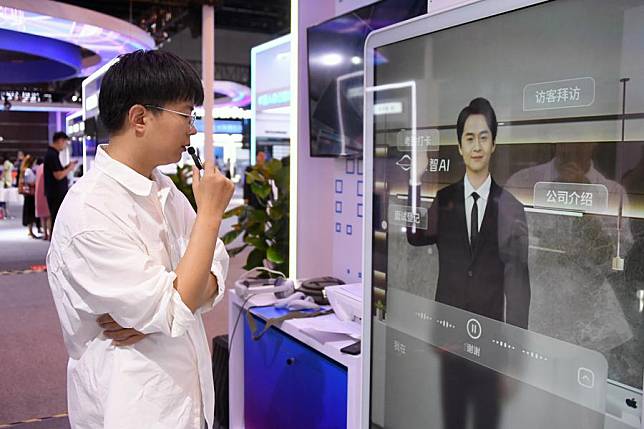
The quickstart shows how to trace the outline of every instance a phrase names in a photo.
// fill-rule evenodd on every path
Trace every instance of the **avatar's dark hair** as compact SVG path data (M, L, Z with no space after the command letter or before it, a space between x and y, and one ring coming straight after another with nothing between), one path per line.
M464 128L464 125L468 117L475 114L479 114L483 115L492 134L492 139L494 144L496 138L498 125L495 112L490 103L487 99L480 97L472 100L469 105L460 112L457 122L457 134L459 146L461 145L461 140Z

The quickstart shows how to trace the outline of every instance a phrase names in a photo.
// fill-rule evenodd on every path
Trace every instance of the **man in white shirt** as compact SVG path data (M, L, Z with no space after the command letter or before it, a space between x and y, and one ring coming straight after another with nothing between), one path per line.
M61 207L47 258L49 280L69 355L67 392L71 428L139 429L143 428L196 429L213 426L214 392L209 348L201 315L223 298L228 256L218 235L223 213L233 193L234 185L206 161L203 177L193 168L193 189L198 209L197 215L183 194L155 167L178 161L195 131L192 109L203 101L203 90L199 76L187 62L169 53L161 51L138 51L121 57L104 75L99 100L100 117L110 136L110 144L98 148L94 167L70 190Z

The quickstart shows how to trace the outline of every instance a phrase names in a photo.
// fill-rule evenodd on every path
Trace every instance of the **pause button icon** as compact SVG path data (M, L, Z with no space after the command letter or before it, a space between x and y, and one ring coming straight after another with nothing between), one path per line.
M468 335L473 339L477 339L481 337L482 330L481 326L478 320L472 318L468 320L466 327Z

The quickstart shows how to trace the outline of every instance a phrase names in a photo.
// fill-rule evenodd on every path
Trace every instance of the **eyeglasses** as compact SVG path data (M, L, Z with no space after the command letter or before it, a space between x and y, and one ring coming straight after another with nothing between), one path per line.
M156 109L173 113L177 114L184 117L189 118L189 127L193 127L197 118L196 112L193 112L189 114L169 109L153 105L145 105L145 107L150 108Z

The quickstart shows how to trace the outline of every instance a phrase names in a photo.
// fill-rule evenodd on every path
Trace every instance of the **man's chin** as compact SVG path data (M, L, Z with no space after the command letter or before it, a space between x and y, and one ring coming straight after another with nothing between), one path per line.
M165 165L177 163L182 159L184 150L183 147L180 151L179 148L176 153L172 156L169 155L171 154L167 154L168 158L164 159L159 165Z
M179 157L168 158L163 160L159 162L157 166L160 166L174 164L178 163L181 159L181 156L177 156Z
M170 162L176 163L180 161L183 157L183 154L185 150L182 148L179 152L176 158L172 161Z
M470 165L466 167L466 170L472 173L478 174L488 170L489 165L484 165L480 164L482 165Z

